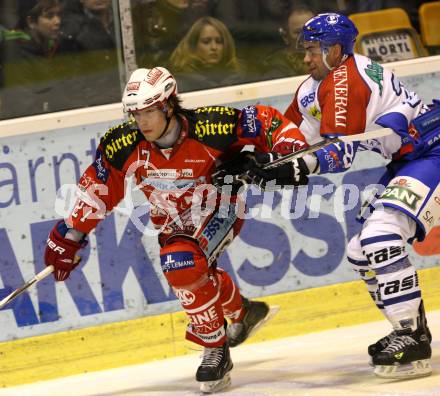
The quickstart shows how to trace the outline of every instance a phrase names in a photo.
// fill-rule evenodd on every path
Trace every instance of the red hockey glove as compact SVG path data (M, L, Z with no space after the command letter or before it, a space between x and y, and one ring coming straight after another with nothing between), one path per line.
M77 251L87 245L87 241L84 239L79 242L77 242L65 238L68 228L63 220L60 220L52 230L48 237L44 258L46 266L53 265L54 267L54 276L56 281L65 281L69 276L71 271L76 268L80 262L80 258L75 255Z

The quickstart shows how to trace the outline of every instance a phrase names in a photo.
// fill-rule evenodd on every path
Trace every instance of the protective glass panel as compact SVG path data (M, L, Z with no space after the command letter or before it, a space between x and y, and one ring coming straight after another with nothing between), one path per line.
M120 101L121 89L126 80L125 68L129 72L139 67L165 66L177 77L179 93L307 74L308 69L304 62L304 52L297 46L300 27L313 15L322 12L336 11L352 17L360 14L360 34L355 49L384 62L438 53L438 44L432 33L432 20L437 11L430 8L421 13L424 2L358 2L342 0L310 0L306 2L287 0L15 0L1 0L0 5L0 119L58 111ZM393 33L385 33L385 39L378 39L376 25L381 21L374 13L382 10L383 4L404 10L403 22L414 31L404 36L396 36L395 29ZM385 12L384 29L390 29L390 24L398 23ZM363 28L374 22L374 31Z
M0 80L0 118L3 119L44 113L116 102L120 101L121 91L120 77L122 62L117 3L110 0L66 0L62 2L55 0L29 0L27 1L9 1L4 7L9 17L1 31Z

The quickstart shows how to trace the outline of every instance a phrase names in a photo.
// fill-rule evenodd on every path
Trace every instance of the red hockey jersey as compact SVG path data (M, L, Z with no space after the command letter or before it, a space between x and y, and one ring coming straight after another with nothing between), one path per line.
M274 108L259 105L246 107L242 110L221 106L201 107L178 117L181 128L180 137L171 149L162 149L146 140L134 121L126 122L108 130L101 140L97 150L95 161L86 169L79 182L79 198L67 222L71 227L88 234L124 197L129 177L132 176L137 188L143 192L150 203L150 215L155 227L161 229L162 233L172 232L172 228L177 226L184 229L196 227L188 213L192 206L208 199L214 195L214 200L219 198L216 190L210 185L212 172L219 163L232 157L247 145L253 145L259 151L276 151L284 153L298 149L297 144L302 145L301 134L295 125Z

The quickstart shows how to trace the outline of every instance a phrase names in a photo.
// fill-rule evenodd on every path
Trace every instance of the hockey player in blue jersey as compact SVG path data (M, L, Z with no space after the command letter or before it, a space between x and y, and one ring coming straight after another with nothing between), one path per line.
M362 230L350 240L347 249L348 260L364 281L375 303L394 328L392 332L367 348L377 375L386 378L405 378L429 375L432 370L430 365L431 349L431 335L427 325L416 269L409 259L406 244L417 240L422 241L440 217L440 106L437 102L429 109L415 93L408 91L392 72L366 57L352 53L358 30L347 17L335 13L319 14L307 22L302 31L305 64L309 69L310 75L299 87L285 115L297 125L303 135L302 141L309 145L328 137L358 134L383 127L392 129L394 133L377 139L350 143L331 144L313 153L271 169L262 168L280 155L256 154L256 161L242 178L260 186L272 180L280 180L290 174L291 185L307 184L309 175L342 172L349 169L358 151L365 150L374 151L391 160L381 183L386 187L375 203L371 214L364 222Z

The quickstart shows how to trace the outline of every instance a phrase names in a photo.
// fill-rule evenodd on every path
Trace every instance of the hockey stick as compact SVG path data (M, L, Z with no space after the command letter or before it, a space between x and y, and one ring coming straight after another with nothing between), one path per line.
M24 292L30 287L38 282L42 280L52 273L54 269L53 265L49 265L43 270L37 274L31 279L25 283L20 287L4 298L0 302L0 309L1 309L13 300ZM78 256L75 256L75 263L79 263L82 259Z
M52 265L47 267L42 271L37 274L31 279L0 301L0 310L10 302L20 295L29 288L29 287L45 278L46 277L53 272L54 268Z
M335 143L347 143L357 141L362 141L374 139L390 135L395 132L390 128L380 128L382 129L375 130L353 135L333 137L334 138L326 138L323 140L304 149L288 154L262 166L262 169L272 169L289 162L293 160L315 152L320 149L328 145Z

